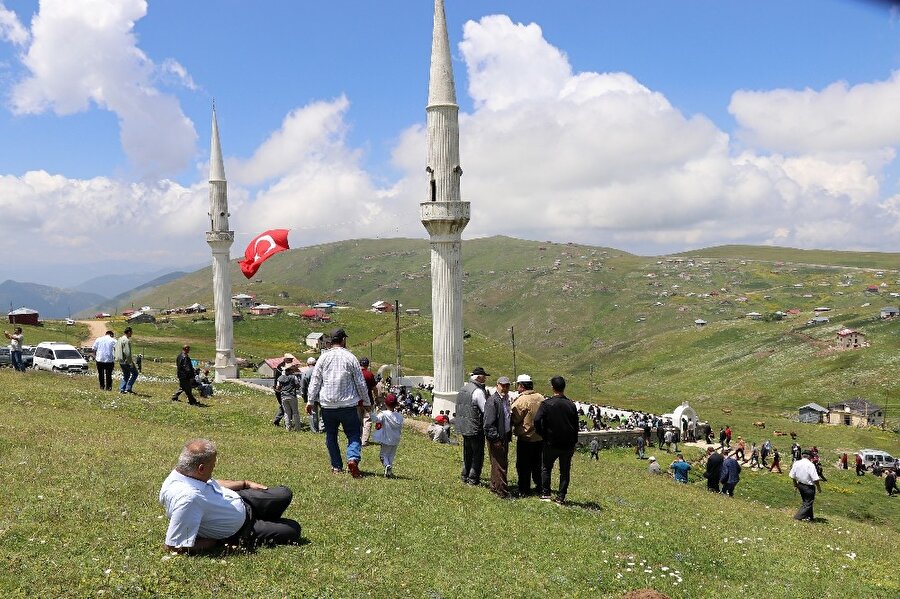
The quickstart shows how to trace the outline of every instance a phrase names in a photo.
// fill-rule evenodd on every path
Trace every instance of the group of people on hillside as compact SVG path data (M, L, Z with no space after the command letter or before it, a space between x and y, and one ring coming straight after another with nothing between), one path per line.
M463 450L462 483L472 485L480 484L486 446L490 461L490 490L501 498L538 494L542 500L564 504L568 490L572 459L578 440L579 416L574 403L565 395L566 381L559 375L549 380L552 392L548 398L535 391L533 379L525 373L516 378L516 396L513 401L510 396L511 380L505 376L498 377L492 391L487 386L488 373L479 366L473 370L468 381L457 394L454 423L462 440ZM517 493L511 493L508 484L508 454L513 435L516 439ZM559 482L555 498L551 493L552 472L558 462Z

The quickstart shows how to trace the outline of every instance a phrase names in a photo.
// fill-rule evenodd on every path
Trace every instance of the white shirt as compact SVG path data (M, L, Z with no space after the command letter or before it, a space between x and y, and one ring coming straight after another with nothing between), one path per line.
M813 463L805 457L794 463L790 471L789 476L797 482L806 485L814 485L815 482L820 480L820 478Z
M95 362L111 363L115 361L114 356L114 352L116 344L116 340L112 337L107 334L97 338L92 346L95 353Z
M22 349L23 334L12 333L9 338L9 342L8 346L10 351L21 351Z
M374 436L374 440L383 445L399 445L404 418L401 414L395 411L387 410L383 410L376 414L371 415L372 420L381 424L381 428L376 428Z
M198 536L213 539L227 539L239 531L246 519L246 508L240 496L234 491L223 487L213 479L203 482L173 470L163 483L159 496L159 500L170 520L166 535L165 544L176 548L193 547Z
M472 376L470 380L474 383L479 386L473 391L472 398L473 405L476 405L480 410L483 413L485 409L485 405L487 398L487 394L485 388L484 390L477 381L477 376Z
M312 404L319 402L324 409L356 406L361 399L366 406L371 404L367 388L358 359L344 347L336 346L324 352L314 367L310 381L307 403Z

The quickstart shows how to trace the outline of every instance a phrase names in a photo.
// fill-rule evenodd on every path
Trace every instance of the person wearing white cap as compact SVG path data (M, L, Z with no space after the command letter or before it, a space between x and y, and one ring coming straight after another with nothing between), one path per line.
M288 366L289 366L297 359L290 353L285 353L281 362L274 368L273 376L276 386L278 380L285 372ZM282 405L281 394L277 387L275 390L275 397L278 404L278 408L272 425L279 426L284 416L284 410Z
M540 405L544 400L544 396L534 390L532 378L527 374L520 374L516 380L516 386L519 394L511 407L511 423L517 439L516 450L516 468L518 479L518 487L520 496L526 496L532 493L531 485L533 481L536 492L541 490L542 437L534 429L534 418Z
M662 475L661 469L659 465L655 456L652 456L649 458L648 473L656 475Z

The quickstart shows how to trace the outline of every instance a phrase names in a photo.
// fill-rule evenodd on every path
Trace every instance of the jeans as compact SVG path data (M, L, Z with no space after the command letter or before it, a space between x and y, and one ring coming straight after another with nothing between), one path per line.
M310 429L313 432L322 432L322 427L320 423L320 408L319 404L313 404L312 411L308 417Z
M574 452L574 448L560 448L545 444L542 450L542 466L541 470L542 484L542 496L546 497L550 496L551 488L551 477L554 464L558 459L560 472L557 498L560 501L564 501L566 496L569 483L572 459Z
M359 462L361 458L361 424L356 406L337 408L322 408L321 413L325 431L325 442L329 455L331 466L339 469L343 468L342 460L337 438L339 426L343 428L344 433L348 441L346 456L348 461L354 461Z
M120 363L123 375L122 381L119 387L120 392L131 392L134 384L138 376L138 372L136 368L133 364L124 363Z
M22 351L11 351L10 353L11 363L16 371L24 372L25 368L22 357Z
M114 362L96 362L99 383L101 390L111 390L112 384L112 374L114 367Z

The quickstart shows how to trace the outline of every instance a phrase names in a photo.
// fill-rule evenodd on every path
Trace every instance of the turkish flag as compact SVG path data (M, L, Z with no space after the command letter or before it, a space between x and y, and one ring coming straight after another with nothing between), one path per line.
M250 242L245 251L245 259L238 262L241 270L247 279L254 276L263 262L273 255L288 249L290 249L288 243L288 230L284 229L275 229L266 231L257 236Z

